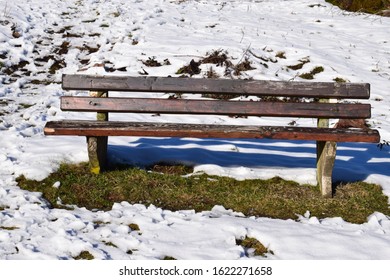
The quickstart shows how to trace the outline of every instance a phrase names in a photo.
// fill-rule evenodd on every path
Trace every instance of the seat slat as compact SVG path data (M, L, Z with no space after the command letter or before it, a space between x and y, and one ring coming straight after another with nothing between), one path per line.
M61 98L61 109L69 111L103 112L140 113L195 114L218 115L263 116L284 117L315 118L346 118L350 119L357 118L370 118L370 113L371 109L369 104L322 103L286 102L262 102L238 101L204 100L172 99L123 98L98 98L65 96Z
M251 80L211 79L180 78L160 77L97 76L89 75L68 75L64 74L62 80L62 88L68 90L114 91L153 92L196 93L204 93L233 94L244 95L267 96L302 97L313 98L336 98L359 99L368 99L370 95L370 85L366 83L343 83L321 82L297 82L275 81Z
M367 142L376 143L380 141L378 130L343 129L329 128L289 127L249 126L214 125L196 124L153 123L127 122L113 122L91 121L83 121L73 120L71 121L66 121L48 122L44 131L46 135L67 135L90 136L133 136L156 137L188 137L211 138L246 138L259 139L263 138L272 139L301 140L312 140L346 142Z

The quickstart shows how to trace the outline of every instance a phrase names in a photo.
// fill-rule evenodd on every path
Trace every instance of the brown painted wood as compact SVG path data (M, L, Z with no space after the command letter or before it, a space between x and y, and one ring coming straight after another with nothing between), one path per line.
M342 129L328 128L288 127L248 126L215 125L158 123L118 122L86 121L72 120L74 121L66 121L48 122L44 130L46 135L68 135L91 136L129 136L162 137L188 137L211 138L250 138L259 139L263 138L272 139L301 140L314 140L344 142L369 142L376 143L381 140L377 130Z
M68 75L64 74L62 80L62 88L68 90L86 90L107 91L162 92L187 93L209 93L230 94L268 96L303 97L314 98L339 98L368 99L370 95L370 85L366 83L341 83L319 82L295 82L275 81L253 80L213 79L180 78L166 77L154 77L104 76L82 75Z
M120 112L174 114L195 114L218 115L265 116L281 117L322 118L370 118L370 104L321 103L289 102L268 102L234 101L208 100L164 99L130 98L98 98L65 96L61 98L61 109L69 111L108 112Z

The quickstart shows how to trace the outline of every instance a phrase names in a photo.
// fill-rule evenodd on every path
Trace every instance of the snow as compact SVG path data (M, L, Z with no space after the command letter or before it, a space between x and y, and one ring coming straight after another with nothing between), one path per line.
M110 211L91 211L77 207L73 210L51 209L41 194L21 190L15 180L20 174L39 181L57 169L61 162L79 162L88 160L84 137L45 137L42 130L46 121L76 117L81 114L61 112L59 108L59 96L70 93L62 91L60 83L61 73L106 73L103 67L117 69L116 75L137 75L143 69L153 76L173 76L179 68L215 50L224 50L235 63L247 57L257 69L241 73L243 78L278 80L301 80L298 75L321 65L326 70L315 76L315 81L330 81L339 77L351 82L367 82L371 83L372 127L379 130L383 141L390 140L389 97L390 63L390 19L372 15L343 12L322 0L313 1L305 0L231 0L217 1L195 0L180 1L170 0L62 0L28 0L14 1L0 0L0 68L26 63L11 75L0 74L0 259L70 259L87 250L97 259L158 259L169 256L179 259L209 259L230 260L261 257L248 256L235 240L247 236L256 238L275 253L266 255L268 259L390 259L390 218L381 213L372 213L364 224L351 224L336 216L318 220L308 212L296 221L272 219L265 217L247 217L217 205L210 211L198 213L190 209L174 212L147 205L132 205L126 202L115 203ZM315 144L310 142L191 139L112 137L110 141L110 159L127 162L130 154L133 163L140 165L162 161L178 161L195 165L195 170L239 179L281 177L303 183L315 183ZM384 194L390 197L390 150L386 145L380 150L375 144L339 143L334 175L335 180L361 180L382 185ZM201 118L179 116L182 121L239 124L246 120L205 116ZM132 116L133 120L171 122L177 121L177 116ZM149 56L161 61L168 58L170 65L152 68L142 64ZM285 124L286 120L272 120L265 118L251 118L257 124ZM309 60L301 70L289 70L286 66L298 64L301 60ZM299 125L311 124L312 120L291 119ZM49 69L58 62L63 67L49 75ZM202 77L212 65L201 65L202 73L193 77ZM69 42L71 50L60 52L62 42ZM224 68L213 65L213 69L223 76ZM139 224L140 230L130 230L128 224ZM276 58L277 52L284 52L286 59ZM56 182L52 187L61 188L61 182Z

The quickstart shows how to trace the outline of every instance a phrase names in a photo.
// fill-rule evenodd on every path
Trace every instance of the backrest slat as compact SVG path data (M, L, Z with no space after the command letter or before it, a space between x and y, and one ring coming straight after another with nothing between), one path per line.
M61 109L69 111L108 112L158 113L177 114L196 114L219 115L261 116L291 117L312 118L346 118L350 119L357 118L370 118L370 104L324 103L286 102L266 102L244 101L203 100L176 99L136 98L105 98L77 97L63 96L61 99Z
M76 75L67 75L63 75L62 88L68 90L116 91L139 92L162 92L185 93L205 93L230 94L264 96L301 97L314 98L361 99L368 99L370 95L370 85L366 83L347 83L313 82L295 82L273 81L251 80L211 79L156 77L142 76L144 77L110 76Z

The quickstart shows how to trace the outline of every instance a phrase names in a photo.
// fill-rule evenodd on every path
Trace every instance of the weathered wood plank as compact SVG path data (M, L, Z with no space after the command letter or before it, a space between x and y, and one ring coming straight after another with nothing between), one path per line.
M124 122L79 121L74 120L72 121L66 121L48 122L44 130L46 135L68 135L91 136L134 136L157 137L188 137L211 138L246 138L259 139L263 138L274 139L299 140L314 140L344 142L368 142L377 143L381 140L377 130L344 129L326 128L290 127L248 126L216 125L192 124L154 123Z
M359 104L331 103L327 104L323 103L271 102L226 101L218 100L197 100L175 99L157 99L135 98L100 98L78 97L65 96L61 98L61 109L70 111L109 112L157 113L176 114L195 114L218 115L229 115L286 117L315 118L370 118L371 108L369 104Z
M187 93L208 93L231 94L266 96L302 97L321 98L339 98L368 99L370 95L370 85L366 83L341 83L319 82L295 82L275 81L253 80L210 79L181 78L161 77L98 76L88 75L68 75L64 74L62 80L62 85L63 89L70 90L122 91L147 92L164 92Z

